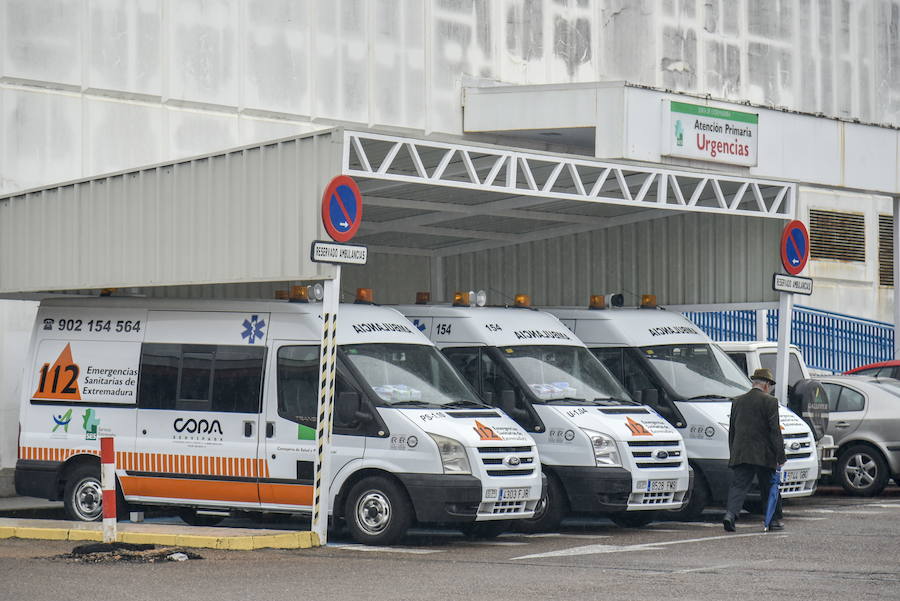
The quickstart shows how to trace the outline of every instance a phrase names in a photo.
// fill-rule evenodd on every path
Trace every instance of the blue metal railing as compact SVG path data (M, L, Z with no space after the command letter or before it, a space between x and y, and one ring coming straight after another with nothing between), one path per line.
M858 366L894 358L894 329L893 324L797 305L794 309L791 332L791 342L799 347L807 364L811 369L835 372L842 372ZM756 339L757 312L753 310L736 310L713 312L688 312L684 314L715 340L726 341L751 341ZM767 310L766 319L767 341L777 340L779 310Z

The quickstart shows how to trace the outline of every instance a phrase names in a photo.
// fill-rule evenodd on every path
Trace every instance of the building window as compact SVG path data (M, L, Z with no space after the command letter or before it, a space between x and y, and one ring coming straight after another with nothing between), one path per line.
M816 209L810 209L810 255L812 259L824 259L859 262L865 262L865 214L840 212Z
M879 215L878 262L879 260L879 284L883 286L894 286L894 279L893 272L894 268L893 245L893 215Z

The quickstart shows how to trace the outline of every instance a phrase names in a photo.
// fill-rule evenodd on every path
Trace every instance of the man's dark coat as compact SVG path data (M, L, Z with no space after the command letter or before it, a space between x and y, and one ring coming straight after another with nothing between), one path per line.
M785 462L784 442L780 427L778 402L776 398L756 388L751 390L733 400L730 417L729 436L730 459L729 466L744 464L762 466L774 469Z

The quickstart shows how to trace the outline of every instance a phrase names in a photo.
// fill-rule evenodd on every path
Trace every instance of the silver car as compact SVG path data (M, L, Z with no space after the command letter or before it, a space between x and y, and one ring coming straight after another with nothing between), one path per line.
M847 493L860 496L872 496L881 493L891 477L900 483L900 474L900 381L890 378L849 375L837 375L814 378L822 383L829 397L830 418L827 430L838 447L837 455L838 459L834 474Z

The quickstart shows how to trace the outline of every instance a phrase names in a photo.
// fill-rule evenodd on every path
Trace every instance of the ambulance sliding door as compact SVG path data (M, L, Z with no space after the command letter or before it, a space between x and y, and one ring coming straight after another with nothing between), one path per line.
M182 501L208 507L231 507L254 509L259 507L258 479L265 476L265 462L258 459L261 396L266 355L265 334L267 315L257 314L151 312L150 326L142 349L137 413L136 450L123 485L125 496L164 503L168 500ZM198 340L204 343L176 342L177 338ZM241 337L241 323L250 335Z

